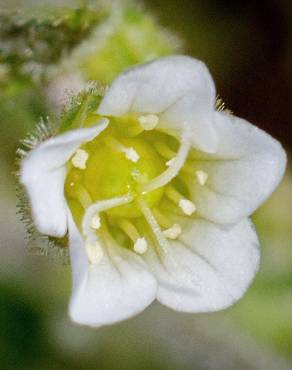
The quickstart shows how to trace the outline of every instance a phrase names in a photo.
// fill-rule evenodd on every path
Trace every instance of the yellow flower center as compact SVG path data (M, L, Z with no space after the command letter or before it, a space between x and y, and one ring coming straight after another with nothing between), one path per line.
M189 147L186 143L180 143L178 139L155 129L159 119L156 115L144 115L139 117L127 116L119 118L110 118L110 124L98 137L77 149L68 163L68 169L65 184L65 195L74 218L85 238L88 257L93 264L103 256L95 235L111 235L114 241L141 254L147 252L148 240L154 237L148 233L150 228L160 244L166 239L176 239L182 232L181 226L171 220L163 209L169 204L177 209L183 215L191 216L196 210L196 206L189 198L188 186L184 182L184 176L197 178L192 166L186 163ZM84 124L90 125L99 118L91 115ZM201 183L206 182L206 175L201 171L198 177Z
M163 187L144 195L142 195L139 189L143 183L147 183L162 172L165 166L156 151L145 141L141 138L121 138L117 141L113 136L107 136L95 139L93 142L83 145L80 149L89 156L83 169L72 166L68 174L65 187L67 195L72 198L77 198L81 195L77 192L88 192L92 203L93 202L125 195L129 193L134 195L134 197L143 197L149 206L152 207L158 204L163 194ZM141 216L141 212L136 199L133 202L108 210L107 213L112 216L133 218ZM119 145L124 147L126 152L119 148Z

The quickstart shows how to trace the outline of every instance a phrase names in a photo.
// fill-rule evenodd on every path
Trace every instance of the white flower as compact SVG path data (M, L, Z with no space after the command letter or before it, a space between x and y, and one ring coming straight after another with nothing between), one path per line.
M76 129L47 140L31 151L21 164L21 180L29 194L35 225L41 233L57 237L63 237L68 230L73 279L73 292L69 308L71 319L78 323L94 326L109 324L131 317L144 309L155 299L176 310L188 312L215 311L229 306L242 296L256 273L259 261L259 249L257 236L248 217L272 192L281 180L285 168L286 156L280 144L270 136L246 121L226 113L215 111L215 89L213 81L205 65L201 62L186 56L170 56L129 70L118 77L109 88L95 113L99 118L92 127Z

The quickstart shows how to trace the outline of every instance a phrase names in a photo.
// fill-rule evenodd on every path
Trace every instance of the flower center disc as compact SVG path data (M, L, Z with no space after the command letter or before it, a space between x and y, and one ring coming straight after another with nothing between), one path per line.
M132 194L135 198L131 203L108 210L106 213L111 216L133 218L141 216L141 212L137 200L142 197L151 208L158 204L164 192L163 188L158 189L143 195L140 190L141 185L146 183L164 171L165 167L160 157L152 147L150 143L143 138L119 138L118 140L112 135L105 134L82 146L80 149L87 153L88 157L83 169L72 167L69 171L66 179L65 188L66 194L69 198L78 199L81 193L87 193L91 202L95 202L116 197Z

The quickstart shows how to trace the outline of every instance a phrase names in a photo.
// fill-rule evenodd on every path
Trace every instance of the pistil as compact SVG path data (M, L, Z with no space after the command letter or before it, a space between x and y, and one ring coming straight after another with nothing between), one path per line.
M190 130L189 126L186 124L184 124L184 128L181 139L181 144L179 149L177 153L170 158L176 157L174 162L170 164L170 166L162 173L160 175L153 179L147 184L141 188L143 194L147 194L146 193L167 185L173 178L175 178L183 167L187 158L191 145L189 140Z
M125 195L125 196L99 201L91 205L87 208L84 216L82 222L82 230L85 237L87 241L91 241L88 243L92 245L92 241L97 241L96 233L94 229L92 229L92 219L95 217L99 217L99 214L102 212L121 205L126 204L132 201L133 197L130 195Z

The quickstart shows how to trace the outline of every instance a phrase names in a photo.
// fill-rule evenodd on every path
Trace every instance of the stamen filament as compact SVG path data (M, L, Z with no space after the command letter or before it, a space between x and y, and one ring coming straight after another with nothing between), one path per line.
M165 192L166 196L176 204L180 204L179 203L183 198L184 200L184 196L171 185L169 185L168 187L167 185Z
M92 200L90 195L86 188L80 184L76 184L75 187L74 192L75 190L76 197L84 209L86 209L92 204Z
M160 227L150 208L149 208L147 204L144 200L140 199L139 204L141 208L141 212L142 212L147 222L156 238L159 245L164 253L167 254L167 249L169 246L169 244Z
M188 163L185 163L182 169L182 172L188 175L193 176L194 176L195 172L196 173L194 168L195 167Z
M165 193L168 198L172 201L179 206L186 215L190 216L195 212L196 208L195 204L191 201L187 199L172 186L168 186L166 189Z
M142 254L146 252L148 247L147 240L143 237L141 237L138 231L134 225L130 221L123 219L118 222L118 224L120 227L132 241L134 245L134 251L137 253Z
M172 222L164 215L163 215L159 209L155 208L151 210L152 211L159 224L164 228L168 228L172 226Z
M140 235L135 226L130 221L123 219L119 221L118 220L118 225L127 235L131 240L135 243L138 238L140 238Z
M164 215L156 208L155 207L152 211L158 222L165 230L164 229L163 234L169 239L175 239L181 234L182 230L180 225L175 223L174 225L165 215Z
M168 145L163 142L157 142L153 144L156 150L157 150L160 155L166 159L170 160L174 158L175 157L177 153L171 149L170 149Z
M138 153L136 152L134 148L130 147L130 148L125 146L116 139L113 137L108 137L105 139L105 143L111 147L113 149L119 152L121 152L125 154L126 158L135 163L140 159L140 157Z

